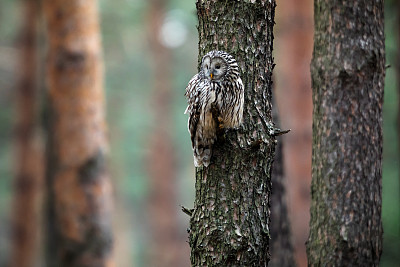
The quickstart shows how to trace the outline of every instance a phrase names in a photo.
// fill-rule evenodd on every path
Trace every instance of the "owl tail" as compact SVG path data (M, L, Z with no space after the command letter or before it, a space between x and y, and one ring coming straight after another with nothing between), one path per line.
M195 146L194 149L194 165L197 167L199 167L203 165L207 168L210 163L212 152L212 146L211 144L209 145L203 145Z
M200 119L194 120L189 120L189 131L191 135L192 146L194 155L194 165L197 167L203 166L208 167L212 156L212 147L216 139L216 134L215 130L216 126L212 117L211 114L206 114L207 116L200 117Z

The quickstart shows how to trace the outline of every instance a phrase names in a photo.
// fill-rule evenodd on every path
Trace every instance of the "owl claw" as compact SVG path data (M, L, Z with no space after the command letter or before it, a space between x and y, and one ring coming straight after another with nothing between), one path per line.
M220 117L217 118L218 122L218 125L219 129L223 129L224 128L223 119Z

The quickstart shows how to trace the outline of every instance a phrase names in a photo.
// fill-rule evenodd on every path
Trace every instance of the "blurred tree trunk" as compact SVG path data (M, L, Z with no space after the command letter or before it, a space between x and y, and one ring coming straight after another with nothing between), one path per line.
M398 140L399 152L400 150L400 25L400 2L398 1L396 2L397 12L396 16L397 24L397 63L396 67L397 79L398 99L398 112L397 125L398 133L397 131L398 136ZM399 164L400 166L400 161Z
M284 143L283 152L285 158L284 171L286 179L288 202L288 212L293 238L295 263L300 267L307 267L307 258L305 246L309 231L310 207L311 163L312 131L312 101L311 78L309 66L311 59L313 44L313 0L287 0L278 2L276 14L277 23L275 33L275 58L278 63L275 71L276 83L274 83L276 90L276 98L278 106L281 125L282 129L292 129L291 133L282 137Z
M13 225L12 254L10 266L21 267L35 266L35 263L39 254L39 243L40 197L42 193L41 189L43 184L43 148L39 140L38 133L38 106L37 69L38 65L37 56L37 27L39 8L37 1L25 0L20 1L22 5L23 22L18 44L20 55L19 62L20 80L16 92L16 114L15 137L15 151L16 173L14 182Z
M47 176L48 190L47 261L47 266L113 266L111 222L111 195L112 191L110 179L106 169L107 146L103 89L103 69L97 5L96 0L78 1L44 0L43 5L47 24L48 36L47 78L48 92L47 128L48 140L48 159Z
M271 166L274 158L275 138L268 134L272 132L271 94L273 61L272 53L275 1L260 0L254 1L221 1L200 0L196 1L199 23L199 64L203 55L210 50L225 50L235 57L240 67L245 90L244 124L240 129L227 132L223 141L221 137L215 144L210 166L206 168L202 167L196 169L196 193L194 207L190 223L191 262L193 266L267 266L269 259L269 226L270 218L269 203L271 188Z
M293 255L293 247L291 241L290 220L289 222L288 214L285 183L286 181L286 176L284 171L283 138L278 136L271 176L272 182L271 207L271 239L270 248L271 260L269 264L270 267L290 267L295 266L295 263ZM273 102L273 121L279 126L278 111L274 100Z
M171 65L172 59L171 50L163 45L160 38L160 32L164 21L166 9L169 1L165 0L150 0L148 10L148 29L149 47L152 55L153 81L153 95L152 104L154 115L154 126L150 140L150 153L148 156L147 163L150 182L149 203L149 210L148 217L151 235L150 254L150 266L166 266L164 267L187 266L189 263L189 249L185 242L186 234L185 230L179 227L179 222L178 217L179 207L176 200L177 191L176 172L176 156L172 138L172 134L174 123L172 117L172 101L173 97L172 82L172 72ZM178 234L181 229L182 235Z
M382 114L385 56L383 17L383 0L374 1L362 0L354 2L315 0L315 41L312 65L311 66L313 91L313 147L312 196L310 234L307 244L308 263L312 266L378 266L382 248L381 202Z

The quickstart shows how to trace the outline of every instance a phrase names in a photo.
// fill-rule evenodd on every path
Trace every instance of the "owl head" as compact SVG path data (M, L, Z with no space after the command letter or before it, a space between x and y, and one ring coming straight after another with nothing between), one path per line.
M239 69L235 59L227 53L223 51L219 51L213 50L205 55L202 60L201 70L202 70L204 74L204 78L205 78L211 81L219 81L223 79L230 72L232 68Z

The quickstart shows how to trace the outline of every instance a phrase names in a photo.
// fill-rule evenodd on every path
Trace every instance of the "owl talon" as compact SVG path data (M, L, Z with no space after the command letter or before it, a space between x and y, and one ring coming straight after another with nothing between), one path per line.
M223 129L224 127L223 119L222 119L219 115L217 119L218 121L218 125L219 129Z

